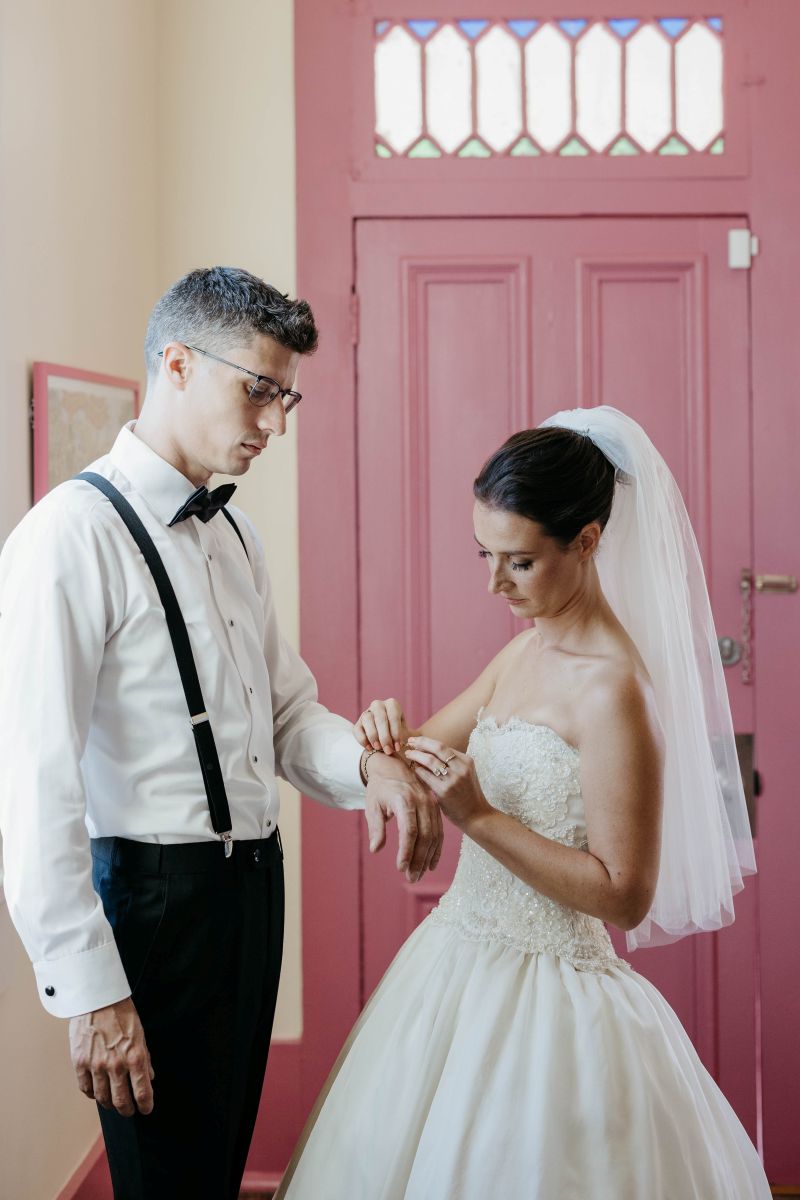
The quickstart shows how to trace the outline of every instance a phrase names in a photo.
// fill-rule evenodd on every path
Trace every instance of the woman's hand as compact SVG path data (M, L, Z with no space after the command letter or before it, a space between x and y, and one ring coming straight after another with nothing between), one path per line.
M439 741L429 738L411 736L405 757L419 778L436 797L442 810L452 823L463 830L475 818L494 811L482 792L473 760L468 754L461 753Z
M397 699L373 700L353 726L355 737L364 748L382 751L388 755L401 752L413 731L409 729L402 709Z

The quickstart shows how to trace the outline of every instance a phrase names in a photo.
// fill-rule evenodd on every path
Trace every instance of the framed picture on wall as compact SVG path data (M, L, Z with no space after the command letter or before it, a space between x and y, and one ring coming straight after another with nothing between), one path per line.
M138 415L140 390L138 381L37 361L33 367L33 499L35 503L54 487L74 475L110 449L121 427Z

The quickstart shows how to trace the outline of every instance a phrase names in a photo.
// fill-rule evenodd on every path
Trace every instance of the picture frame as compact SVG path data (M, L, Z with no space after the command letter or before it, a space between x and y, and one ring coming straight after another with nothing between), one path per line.
M33 367L32 423L33 427L33 500L34 504L54 487L75 475L96 459L109 451L121 427L138 416L140 405L140 385L138 381L47 362L34 362Z

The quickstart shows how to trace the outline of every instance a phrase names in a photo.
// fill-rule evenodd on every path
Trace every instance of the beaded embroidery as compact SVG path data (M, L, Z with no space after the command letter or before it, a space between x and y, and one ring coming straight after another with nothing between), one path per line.
M532 889L469 838L464 836L454 882L428 918L432 923L449 926L471 941L501 943L524 953L553 953L581 970L602 970L611 965L621 965L602 921L560 904ZM485 796L494 807L514 817L532 830L566 845L585 850L588 846L579 775L579 753L548 726L533 724L515 717L502 724L481 713L468 743Z

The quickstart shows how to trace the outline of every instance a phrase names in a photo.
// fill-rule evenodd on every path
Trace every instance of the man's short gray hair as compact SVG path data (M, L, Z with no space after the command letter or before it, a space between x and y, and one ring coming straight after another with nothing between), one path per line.
M145 360L148 377L156 376L159 365L159 354L170 341L178 341L214 352L222 352L237 344L248 344L256 333L268 335L281 345L300 354L311 354L318 346L318 332L310 306L305 300L291 300L275 288L243 269L227 267L213 267L193 270L174 283L155 305L149 319L145 340Z

